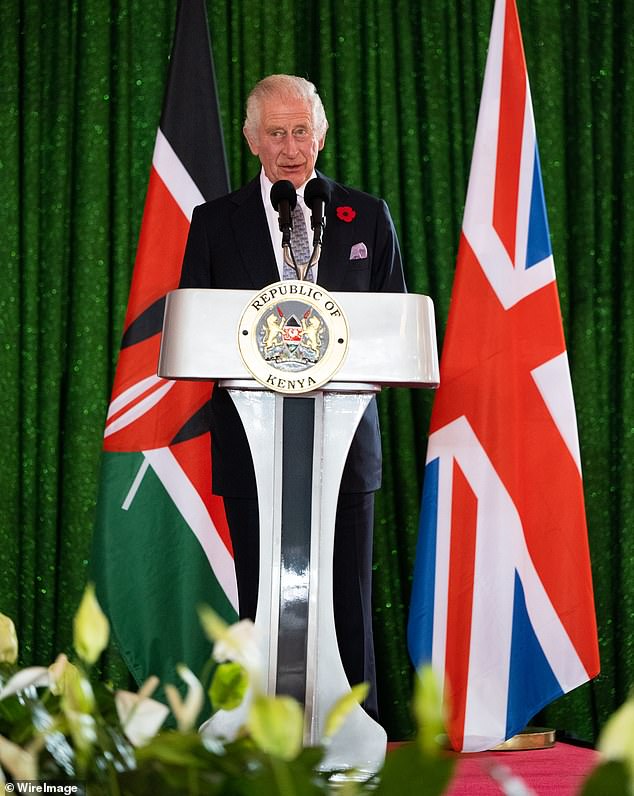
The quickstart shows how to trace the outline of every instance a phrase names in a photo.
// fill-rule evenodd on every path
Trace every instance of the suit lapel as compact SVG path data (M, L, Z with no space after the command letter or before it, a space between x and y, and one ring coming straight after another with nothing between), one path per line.
M317 282L329 290L338 290L343 283L348 266L347 256L350 249L348 225L337 218L336 207L348 204L348 191L341 185L319 173L319 176L326 180L331 186L331 198L326 210L326 227L324 233L322 251L319 262Z
M233 231L242 265L252 281L253 287L257 289L279 280L279 275L264 209L262 203L259 174L254 180L233 195L232 200L236 206L232 219Z
M280 279L261 196L259 176L230 197L235 206L231 221L240 261L253 287L257 289ZM319 263L317 282L329 290L340 290L350 265L349 256L353 242L352 226L337 218L336 208L350 204L349 193L346 188L319 173L331 185L331 199L326 209L326 228L324 233L322 251Z

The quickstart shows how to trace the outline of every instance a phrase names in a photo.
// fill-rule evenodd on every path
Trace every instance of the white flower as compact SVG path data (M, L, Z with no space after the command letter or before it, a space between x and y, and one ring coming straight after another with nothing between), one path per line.
M225 622L209 606L203 606L198 609L203 628L207 636L214 642L213 657L217 662L233 661L239 663L248 673L253 683L260 683L263 677L263 659L257 636L255 625L251 620L245 619L230 625Z
M151 676L143 685L138 693L120 690L115 693L115 703L119 719L127 737L134 746L138 747L145 744L154 737L162 725L169 712L167 706L153 699L149 698L157 686L159 681L157 677Z
M95 663L107 645L109 637L109 623L102 611L96 598L94 584L87 584L79 608L74 618L74 646L78 654L84 662L91 664Z
M61 652L53 664L48 668L49 684L51 692L62 697L65 710L77 711L88 714L94 709L95 703L94 694L90 682L75 665L69 662L67 656Z
M3 768L6 769L13 778L19 780L37 780L37 764L35 755L2 736L0 736L0 763Z
M13 621L6 615L0 613L0 662L4 662L12 664L16 662L18 654L18 644L16 631Z
M171 684L165 685L165 693L171 709L177 721L178 729L183 732L190 731L196 722L204 701L204 693L202 685L196 676L185 665L181 664L177 667L177 672L181 678L188 686L188 693L183 701L177 688Z
M271 696L259 695L254 700L250 708L246 726L255 744L265 752L279 758L289 761L295 759L300 752L302 747L303 728L304 720L302 709L296 700L288 696Z
M62 694L62 683L65 669L70 664L67 657L64 653L59 653L53 664L48 667L49 685L51 692L56 695Z
M4 699L30 687L48 687L50 683L48 669L44 667L27 667L12 676L0 691L0 700Z

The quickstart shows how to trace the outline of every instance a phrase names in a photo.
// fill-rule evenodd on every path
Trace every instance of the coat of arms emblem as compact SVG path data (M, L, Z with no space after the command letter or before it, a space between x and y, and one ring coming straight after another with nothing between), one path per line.
M319 361L322 351L328 346L328 331L322 318L310 305L299 318L291 309L289 317L285 315L284 306L277 304L264 315L258 325L259 346L263 359L284 371L299 371L304 370Z
M327 291L312 283L288 281L268 286L253 299L245 310L240 323L239 346L243 361L256 379L272 390L284 392L305 392L319 387L329 380L340 365L347 351L348 333L347 322L339 305Z

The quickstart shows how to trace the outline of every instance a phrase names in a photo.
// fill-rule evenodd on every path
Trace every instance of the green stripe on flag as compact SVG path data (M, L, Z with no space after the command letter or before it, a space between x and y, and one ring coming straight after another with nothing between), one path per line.
M183 662L198 676L211 653L211 644L202 632L196 609L201 603L209 604L230 623L238 618L218 582L196 537L181 515L151 467L143 470L145 459L142 453L120 453L104 452L97 521L92 558L98 600L113 624L114 641L138 683L155 673L163 683L181 684L174 667ZM130 493L136 479L136 492Z

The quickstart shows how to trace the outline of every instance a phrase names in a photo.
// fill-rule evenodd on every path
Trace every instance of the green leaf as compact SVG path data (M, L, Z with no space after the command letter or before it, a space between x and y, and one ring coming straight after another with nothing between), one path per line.
M256 767L251 763L259 750L251 750L247 767L243 766L238 787L241 796L332 796L333 791L326 777L316 774L315 769L323 757L323 750L316 748L303 749L295 759L286 761L259 752L261 765Z
M628 793L632 792L631 788L632 786L629 780L627 766L621 761L610 761L595 768L586 780L580 793L580 796L623 796Z
M324 741L328 740L338 732L350 712L366 698L369 691L369 684L365 682L353 686L351 690L338 699L328 714L326 721L324 733Z
M418 671L415 681L413 708L418 728L417 738L423 752L432 755L438 754L441 748L441 744L439 740L444 734L444 714L441 694L436 675L430 666L425 666Z
M219 665L215 670L209 691L209 696L214 710L222 709L231 710L239 706L243 700L249 684L248 672L237 662L226 662Z
M178 766L184 768L203 768L208 766L208 754L204 746L202 738L199 733L193 731L187 732L164 731L157 734L148 744L135 750L136 757L139 763L148 763L152 761L158 761L164 764Z
M30 713L28 709L20 699L15 695L4 700L0 701L0 735L4 735L8 737L10 731L9 728L16 724L21 720L30 718Z
M375 792L376 796L401 796L405 793L423 793L427 796L439 796L444 792L452 777L455 764L455 758L448 756L436 756L432 757L424 754L417 743L408 743L391 751L386 758L385 764L379 776L379 784Z

